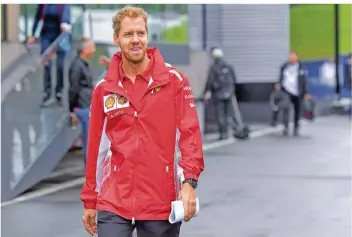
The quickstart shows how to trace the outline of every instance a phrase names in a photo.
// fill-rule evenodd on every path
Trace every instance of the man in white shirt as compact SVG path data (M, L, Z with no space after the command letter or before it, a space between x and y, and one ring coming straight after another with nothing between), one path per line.
M279 83L281 87L282 91L288 94L294 107L294 135L297 136L298 134L300 113L301 107L301 102L302 98L309 99L310 96L306 93L308 92L307 85L308 85L306 71L303 66L301 62L298 61L298 55L294 52L290 52L288 62L284 63L280 70L280 74ZM286 136L288 133L288 121L284 121L284 125L285 127L283 132Z
M332 87L336 85L336 70L334 61L332 58L330 59L324 63L323 64L320 68L320 79L322 83L323 84Z

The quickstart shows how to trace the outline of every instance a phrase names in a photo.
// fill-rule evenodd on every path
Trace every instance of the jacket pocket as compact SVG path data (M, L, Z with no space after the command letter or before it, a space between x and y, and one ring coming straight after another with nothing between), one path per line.
M173 166L169 164L165 165L165 191L166 195L165 200L167 204L171 204L171 201L175 201L177 199L176 192L176 183L175 181L176 175L174 171L175 170Z

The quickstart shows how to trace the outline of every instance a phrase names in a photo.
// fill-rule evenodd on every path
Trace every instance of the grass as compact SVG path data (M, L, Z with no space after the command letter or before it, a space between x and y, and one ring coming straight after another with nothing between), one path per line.
M188 32L189 32L188 27L188 23L184 23L170 28L165 29L162 33L162 41L166 43L183 44L188 43L189 39Z
M307 4L293 7L291 7L290 14L290 45L291 49L297 51L300 56L300 58L308 60L330 57L334 55L334 46L335 42L334 35L334 5L330 4L320 5ZM351 24L351 11L352 5L350 4L339 5L340 15L339 19L340 23L340 53L345 54L352 51L351 46L352 35Z

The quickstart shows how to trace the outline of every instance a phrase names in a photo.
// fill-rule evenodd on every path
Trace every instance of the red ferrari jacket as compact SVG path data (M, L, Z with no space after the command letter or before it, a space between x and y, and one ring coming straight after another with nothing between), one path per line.
M202 141L195 102L188 79L173 67L165 63L159 51L155 48L148 48L147 53L151 63L145 75L149 76L148 85L145 89L133 92L141 96L131 98L123 87L120 69L122 57L120 52L115 53L104 80L98 83L95 88L92 96L87 153L86 176L86 181L81 193L81 198L86 208L109 211L130 220L167 220L171 210L171 202L176 200L180 186L179 177L197 180L204 168ZM177 158L176 153L177 142L182 158ZM140 97L140 101L135 100Z

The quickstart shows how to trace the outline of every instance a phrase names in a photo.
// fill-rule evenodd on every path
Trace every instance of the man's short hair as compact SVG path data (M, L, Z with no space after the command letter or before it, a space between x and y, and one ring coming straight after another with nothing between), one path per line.
M77 46L77 51L79 55L82 51L87 45L90 40L90 39L86 37L83 37L78 41Z
M137 7L129 6L125 6L127 7L122 8L113 16L112 21L112 27L115 35L118 36L121 27L121 23L122 21L125 17L138 18L136 17L141 17L144 19L146 27L146 31L148 32L147 19L148 15L146 11L144 9Z

